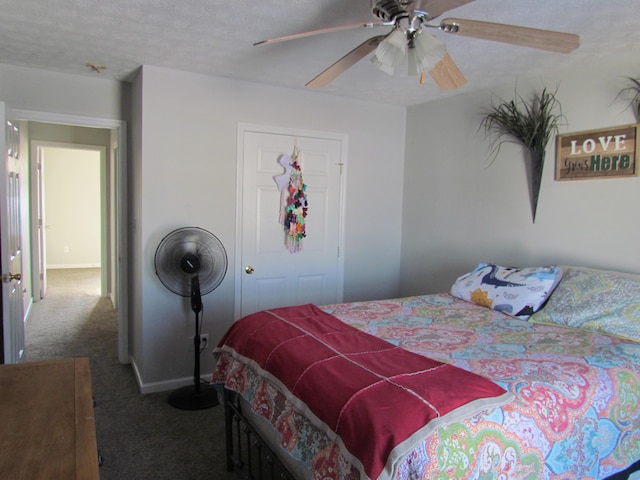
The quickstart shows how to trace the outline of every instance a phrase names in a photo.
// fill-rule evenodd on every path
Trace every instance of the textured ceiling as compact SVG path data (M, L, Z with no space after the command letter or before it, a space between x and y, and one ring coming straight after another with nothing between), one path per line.
M283 35L331 26L373 20L367 0L0 0L0 63L85 75L99 75L86 67L87 62L106 66L100 77L128 81L141 64L300 89L312 78L367 38L389 31L387 27L349 30L274 44L253 47L254 42ZM390 76L378 70L365 58L321 91L332 94L370 101L402 105L412 105L515 80L520 76L556 67L597 62L612 53L626 55L637 61L640 44L640 2L633 0L476 0L444 15L569 32L580 35L582 45L568 56L435 32L446 44L450 54L468 80L468 84L454 92L440 92L427 75L427 85L419 85L416 77Z

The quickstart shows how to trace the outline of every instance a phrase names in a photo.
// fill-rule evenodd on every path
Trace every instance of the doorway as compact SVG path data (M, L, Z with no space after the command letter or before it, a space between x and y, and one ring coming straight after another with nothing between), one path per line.
M45 142L74 143L105 146L105 141L86 140L97 135L107 135L106 167L101 186L106 194L106 203L107 213L103 219L102 241L107 257L102 259L102 267L105 271L106 291L117 313L118 335L118 358L121 363L130 363L129 350L128 304L127 297L128 281L127 266L128 262L127 231L127 123L123 121L89 117L79 117L71 115L21 110L13 110L15 116L27 124L29 138ZM49 132L45 135L37 131L38 126L49 126ZM31 183L37 176L37 172L30 171ZM86 136L79 140L77 135L80 129ZM30 150L30 158L36 158L36 154ZM37 249L32 244L31 253ZM36 237L35 233L31 237L32 241ZM31 203L32 210L37 207ZM30 185L31 190L37 187ZM35 169L34 162L30 165Z
M106 251L107 244L102 233L107 223L105 219L107 215L108 195L104 187L106 175L106 148L102 147L50 142L32 141L32 150L35 154L35 177L32 183L32 238L33 298L36 302L45 298L47 287L47 271L51 269L100 269L100 294L108 293L107 278L108 268L101 268L108 255Z

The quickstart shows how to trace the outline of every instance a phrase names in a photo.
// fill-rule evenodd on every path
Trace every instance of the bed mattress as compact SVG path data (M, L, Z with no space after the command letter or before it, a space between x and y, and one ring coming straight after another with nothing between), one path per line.
M514 395L514 400L503 406L486 410L437 430L408 453L399 464L396 479L428 478L601 479L622 471L640 458L640 344L612 336L559 326L535 324L443 294L325 306L321 308L349 325L411 351L482 375ZM360 478L360 472L349 464L348 456L273 385L265 383L264 378L245 369L241 394L279 434L281 446L318 478ZM226 382L224 372L216 371L213 382Z

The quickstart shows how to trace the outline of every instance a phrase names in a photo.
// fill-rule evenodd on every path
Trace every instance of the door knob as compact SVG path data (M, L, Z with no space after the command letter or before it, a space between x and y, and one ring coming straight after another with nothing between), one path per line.
M253 274L255 270L254 269L251 265L245 267L245 272L248 274Z
M21 279L21 275L20 273L16 274L8 273L10 274L3 274L2 276L2 280L4 283L8 283L12 281L13 280L20 281Z

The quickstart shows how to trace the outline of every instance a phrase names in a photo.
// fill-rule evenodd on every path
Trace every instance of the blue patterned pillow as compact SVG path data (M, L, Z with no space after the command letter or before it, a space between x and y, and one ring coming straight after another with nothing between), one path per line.
M458 298L499 311L518 318L527 319L543 305L562 277L562 269L556 266L540 267L515 268L503 267L498 265L481 263L471 272L457 279L451 289L451 294Z
M600 332L618 336L640 342L640 276L575 267L568 267L564 277L543 309L531 317L530 321L538 323L550 323Z

